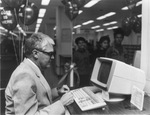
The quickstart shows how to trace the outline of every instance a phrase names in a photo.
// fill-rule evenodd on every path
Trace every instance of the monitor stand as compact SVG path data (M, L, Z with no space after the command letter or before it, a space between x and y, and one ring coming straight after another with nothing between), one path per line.
M120 102L124 100L126 98L124 96L116 94L111 94L106 91L104 91L96 93L96 95L101 97L107 102L111 102L109 103L113 102L111 103L116 102Z

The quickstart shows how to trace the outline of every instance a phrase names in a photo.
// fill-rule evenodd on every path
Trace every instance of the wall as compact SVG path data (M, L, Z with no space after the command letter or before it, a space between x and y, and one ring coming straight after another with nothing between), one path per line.
M145 90L150 97L150 50L149 52L150 46L150 0L143 0L142 3L143 1L142 6L143 4L142 11L142 40L141 55L141 69L145 71L147 80L147 84L146 85Z

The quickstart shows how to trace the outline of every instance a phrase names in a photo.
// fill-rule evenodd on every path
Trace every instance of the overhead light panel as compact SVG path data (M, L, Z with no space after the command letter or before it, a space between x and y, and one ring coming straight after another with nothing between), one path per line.
M89 21L83 23L82 25L87 25L94 22L93 20L89 20Z
M110 12L106 14L97 18L97 20L101 20L114 15L117 13L115 12Z
M40 26L40 24L36 24L36 28L39 28Z
M41 3L41 5L49 5L50 1L51 0L42 0Z
M37 23L41 23L42 21L42 19L40 17L37 21Z
M3 7L0 7L0 10L3 10Z
M107 28L107 30L110 30L118 28L118 26L115 26Z
M90 28L92 29L100 28L100 27L98 24L97 26L94 26Z
M105 17L109 17L115 15L116 13L115 12L111 12L106 14L105 13Z
M136 3L136 6L142 5L142 1L140 1Z
M126 6L122 8L120 9L122 10L128 10L128 7Z
M44 17L46 10L47 9L40 9L39 12L39 16L37 17Z
M97 18L97 20L101 20L107 18L105 16L101 16Z
M92 0L85 5L84 6L85 8L89 8L96 4L100 1L102 0Z
M142 14L140 14L136 16L140 17L138 18L142 17Z
M55 30L56 30L57 27L56 26L52 29Z
M112 27L113 29L120 28L118 26L114 26Z
M80 14L84 11L81 10L80 9L78 14Z
M103 26L107 26L110 25L118 23L116 22L118 21L114 21L107 23L103 24Z
M97 32L104 31L104 29L99 29L97 30L95 31Z
M74 29L81 27L81 25L76 25L78 26L74 26Z
M110 27L108 28L106 29L108 30L112 30L114 28Z

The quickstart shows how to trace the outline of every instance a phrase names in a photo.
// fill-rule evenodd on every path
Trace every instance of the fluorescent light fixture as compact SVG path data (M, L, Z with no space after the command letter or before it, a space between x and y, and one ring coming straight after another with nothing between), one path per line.
M103 26L107 26L110 25L118 23L116 22L118 21L114 21L107 23L103 24Z
M74 26L74 29L81 27L81 25L76 25L78 26Z
M0 0L0 4L1 3L3 2Z
M122 8L120 9L122 10L128 10L128 7L126 6Z
M111 28L115 29L119 27L118 26L114 26Z
M110 23L107 23L103 24L103 26L107 26L111 24Z
M114 21L110 22L110 24L116 24L117 22L118 21Z
M35 33L37 33L39 29L40 28L35 28Z
M97 20L101 20L114 15L117 13L114 12L110 12L106 14L97 18Z
M81 10L80 9L78 14L80 14L84 11Z
M37 23L36 26L36 28L39 28L40 27L40 23Z
M101 20L107 18L105 16L101 16L97 18L97 20Z
M104 29L99 29L97 30L95 31L97 32L104 31Z
M3 10L3 7L0 7L0 10Z
M142 17L142 14L139 14L138 16L139 18Z
M118 26L115 26L107 28L107 30L110 30L118 28Z
M92 29L100 28L100 27L98 24L97 26L94 26L90 28Z
M92 0L83 6L86 8L89 8L96 4L100 1L102 0Z
M39 16L37 17L44 17L46 10L47 9L40 9L39 12Z
M142 5L142 1L140 1L136 3L136 6Z
M89 20L89 21L83 23L82 25L87 25L94 22L93 20Z
M55 30L56 30L57 27L56 26L52 29Z
M37 23L41 23L42 21L42 19L40 17L37 21Z
M115 12L111 12L106 14L105 13L105 17L109 17L115 15L116 13Z
M42 0L41 5L49 5L50 0Z
M112 30L114 28L110 27L108 28L106 29L108 30Z

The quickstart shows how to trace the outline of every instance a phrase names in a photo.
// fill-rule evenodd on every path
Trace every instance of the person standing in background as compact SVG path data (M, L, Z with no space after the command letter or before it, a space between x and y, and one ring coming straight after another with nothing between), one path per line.
M109 46L111 47L107 50L106 55L106 57L115 59L121 61L122 61L129 64L129 58L127 50L123 47L122 42L124 38L124 33L122 29L120 28L119 28L115 30L114 33L114 41L112 45L113 46Z
M53 47L54 43L53 39L46 35L42 33L35 33L25 41L25 56L26 56L22 62L20 64L14 71L12 74L5 91L6 104L5 111L5 115L52 115L50 114L56 115L60 115L65 114L66 109L65 108L65 107L73 102L73 96L69 91L68 93L69 89L65 84L61 87L51 89L49 85L44 77L43 72L46 68L50 67L50 63L53 58L54 58L53 54L54 50ZM63 94L58 101L53 102L54 98L60 96L58 95Z
M77 48L78 49L74 50L73 55L73 61L76 65L78 73L79 73L80 79L80 83L79 87L88 86L90 81L91 69L90 58L90 54L88 50L87 51L87 46L85 38L81 37L79 37L75 39L75 42L77 46Z
M97 49L93 52L91 57L92 59L92 63L94 64L97 57L105 57L106 56L106 52L110 45L110 39L108 35L106 36L102 36L98 42L97 45Z

